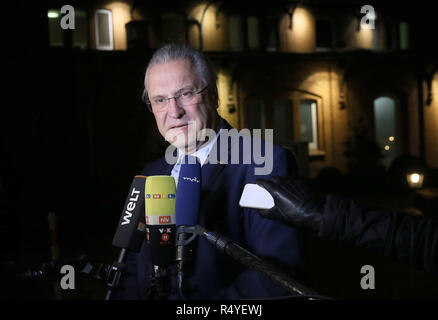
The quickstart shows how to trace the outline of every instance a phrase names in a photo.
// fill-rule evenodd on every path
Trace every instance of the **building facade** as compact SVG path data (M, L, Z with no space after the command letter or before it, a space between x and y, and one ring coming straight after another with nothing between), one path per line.
M387 3L378 7L364 5L359 2L330 1L326 2L307 1L293 2L268 1L255 4L249 1L164 1L154 5L140 1L112 1L106 0L80 6L75 10L83 15L83 30L73 32L82 35L76 45L93 50L113 50L119 52L135 52L137 58L143 53L146 58L163 43L172 42L185 43L206 53L217 70L220 101L219 113L237 129L248 128L274 129L274 141L297 152L304 175L314 177L323 167L334 167L343 172L347 171L346 145L356 127L366 127L366 134L379 145L383 157L382 164L388 167L396 157L406 154L422 158L432 167L438 166L438 131L434 129L438 121L438 102L432 94L438 85L436 72L437 60L422 43L424 27L408 8ZM49 19L51 30L57 28L56 20L60 18ZM66 44L52 37L52 45Z

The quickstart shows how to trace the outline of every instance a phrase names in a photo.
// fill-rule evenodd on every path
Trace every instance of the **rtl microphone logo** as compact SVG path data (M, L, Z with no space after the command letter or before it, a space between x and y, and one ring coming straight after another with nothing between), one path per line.
M175 198L175 194L152 194L152 198L155 199L173 199ZM151 198L151 194L146 194L146 198L149 199Z

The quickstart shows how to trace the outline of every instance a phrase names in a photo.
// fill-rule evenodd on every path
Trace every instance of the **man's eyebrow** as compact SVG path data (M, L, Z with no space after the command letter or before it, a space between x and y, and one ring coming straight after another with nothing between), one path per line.
M154 96L153 97L152 95L151 100L153 99L160 98L164 98L164 95L160 94Z
M187 85L181 88L174 92L174 95L176 95L180 93L185 90L195 90L196 86L193 84L189 85ZM151 97L151 99L159 98L163 98L166 96L162 94L158 94L156 95Z
M196 86L193 83L192 85L188 85L181 88L174 93L180 93L181 91L188 90L194 90Z

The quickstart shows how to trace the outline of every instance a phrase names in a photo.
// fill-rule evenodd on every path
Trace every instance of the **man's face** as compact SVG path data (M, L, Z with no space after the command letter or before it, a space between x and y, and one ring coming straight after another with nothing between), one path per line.
M171 98L167 103L167 107L161 110L155 110L152 108L159 131L165 139L176 147L180 149L190 146L200 146L195 140L199 131L205 128L214 128L217 115L217 106L208 87L204 92L195 96L193 103L183 106ZM198 91L204 88L203 85L191 63L187 60L178 60L156 65L150 68L147 80L147 86L148 96L151 102L157 97L169 98L179 94L185 90L191 90ZM196 125L196 135L192 132L188 134L188 122L194 121Z

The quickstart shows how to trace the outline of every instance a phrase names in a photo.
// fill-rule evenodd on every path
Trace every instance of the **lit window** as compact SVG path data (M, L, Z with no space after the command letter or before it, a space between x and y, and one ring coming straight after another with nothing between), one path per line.
M52 19L56 19L59 18L60 14L60 11L58 10L52 10L54 9L48 11L48 18Z
M409 49L409 26L407 22L401 22L399 26L400 38L400 49L403 50Z
M48 16L49 32L49 40L50 46L62 46L64 45L63 36L63 31L61 27L60 28L60 23L61 19L60 10L51 9L50 11L49 9L47 16Z
M306 100L301 100L300 107L300 141L307 141L309 145L309 149L318 149L317 120L317 104L316 100Z
M96 45L96 49L101 50L113 50L114 48L113 37L113 33L112 12L109 10L104 9L100 9L95 11L95 23Z
M88 29L89 31L87 15L85 10L75 10L75 28L73 31L73 47L77 47L82 49L86 49L88 46Z
M276 18L271 16L270 16L266 18L266 28L264 32L266 37L266 45L265 43L266 48L264 49L269 52L273 52L277 51L278 33L277 35L278 25Z
M230 16L229 21L229 35L230 47L231 51L242 51L243 49L243 40L242 23L241 18L238 16Z
M247 18L248 41L248 48L251 50L256 50L260 48L259 35L259 21L258 17L252 16Z
M74 13L74 30L67 30L73 33L73 47L78 47L84 49L88 47L88 29L89 31L87 16L86 11L76 9ZM49 36L49 40L50 46L64 46L64 31L61 27L61 20L65 14L61 14L60 10L56 9L50 9L47 14L48 18Z
M392 98L385 95L374 100L374 124L376 140L381 148L384 156L383 162L388 166L393 159L399 155L401 151L399 127L400 121L400 117L397 106L397 102Z

